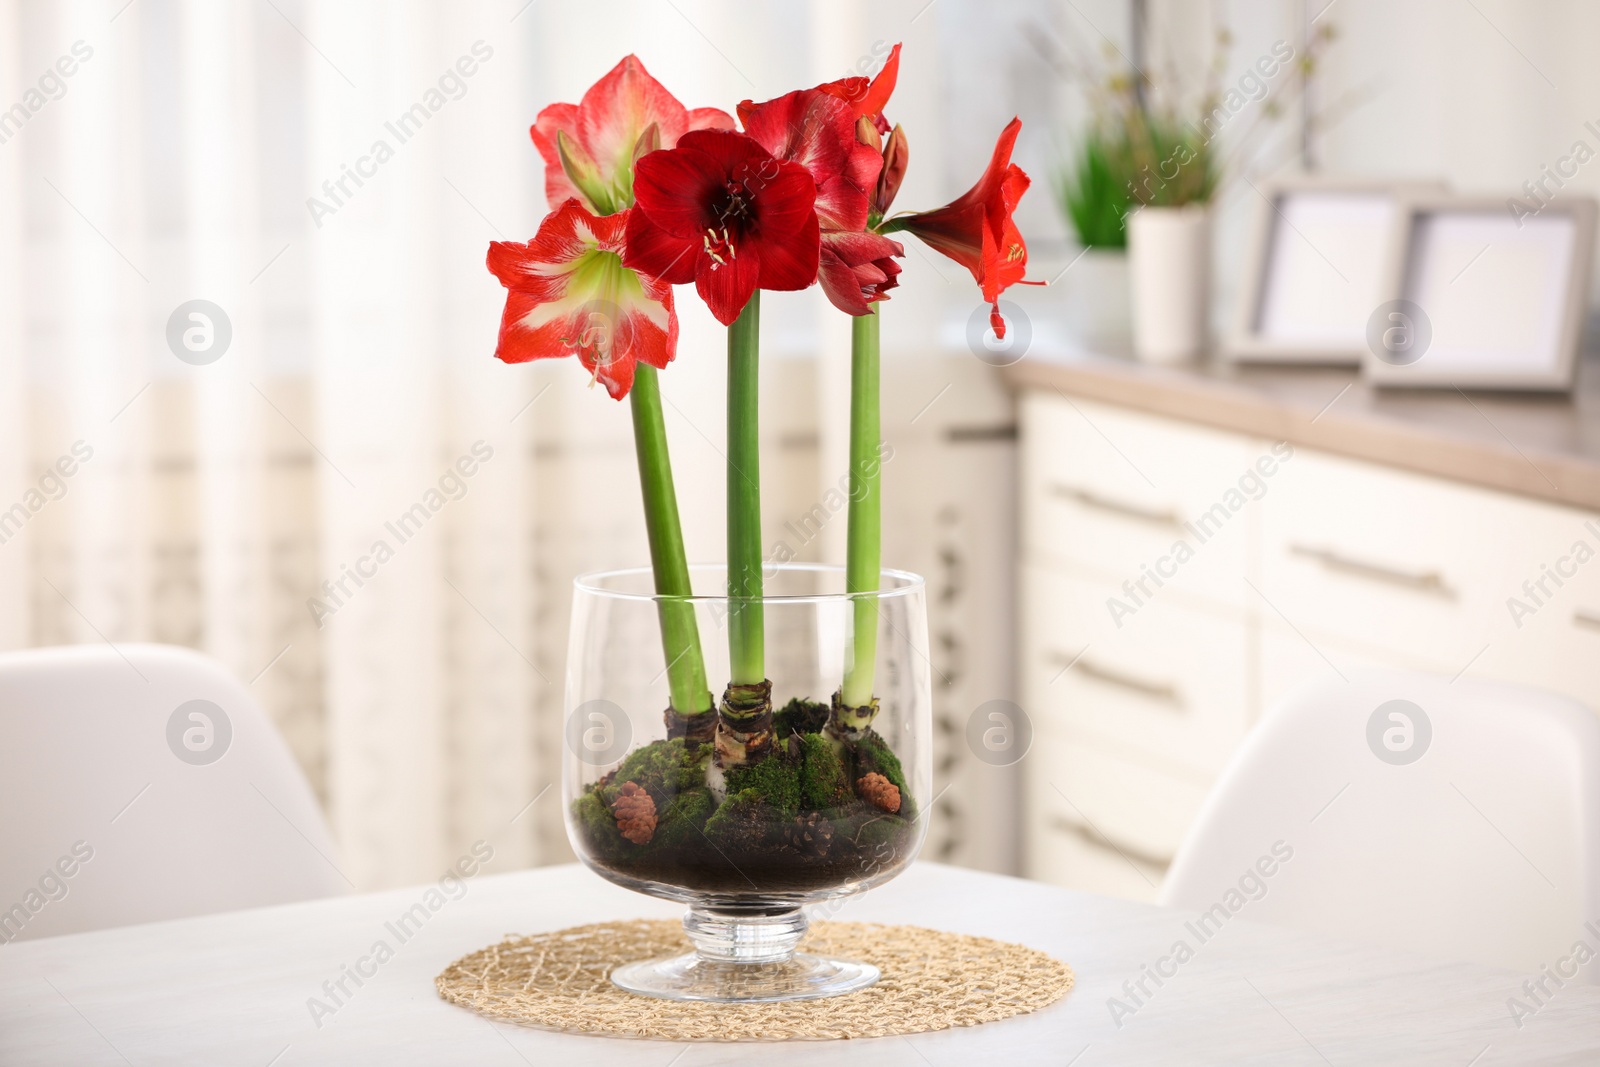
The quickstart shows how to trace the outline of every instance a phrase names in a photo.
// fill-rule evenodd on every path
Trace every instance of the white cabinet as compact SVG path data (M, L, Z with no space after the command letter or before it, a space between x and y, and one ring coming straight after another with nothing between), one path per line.
M1043 391L1029 391L1022 400L1022 531L1020 666L1024 707L1035 725L1034 749L1025 762L1025 852L1029 875L1077 888L1148 899L1217 775L1260 715L1293 690L1368 666L1391 666L1514 681L1561 691L1600 709L1600 515Z

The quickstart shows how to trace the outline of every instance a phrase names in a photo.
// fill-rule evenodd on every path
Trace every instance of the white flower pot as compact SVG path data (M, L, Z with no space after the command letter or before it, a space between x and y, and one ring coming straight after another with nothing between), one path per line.
M1130 348L1131 324L1128 255L1121 249L1090 248L1084 251L1059 280L1066 306L1067 325L1073 336L1085 349L1102 354L1125 353Z
M1175 365L1195 359L1206 347L1210 255L1208 210L1202 204L1182 207L1144 207L1128 217L1128 252L1135 355L1145 362Z

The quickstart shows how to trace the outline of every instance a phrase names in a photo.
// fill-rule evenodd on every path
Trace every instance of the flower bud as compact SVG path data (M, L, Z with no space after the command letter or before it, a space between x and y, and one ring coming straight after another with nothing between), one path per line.
M871 116L862 116L856 120L856 138L862 144L867 145L878 151L882 151L882 138Z
M873 209L880 216L887 213L904 179L909 158L908 142L902 127L898 124L893 127L883 151L883 164L873 199Z
M641 134L634 147L632 157L635 162L641 157L651 152L661 148L661 135L658 123L652 122Z

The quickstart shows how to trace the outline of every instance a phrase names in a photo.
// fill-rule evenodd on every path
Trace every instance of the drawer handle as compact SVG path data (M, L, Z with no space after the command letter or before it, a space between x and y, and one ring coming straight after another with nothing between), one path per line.
M1100 850L1113 849L1131 863L1142 864L1153 869L1153 873L1163 874L1171 861L1171 857L1159 857L1135 848L1119 844L1087 827L1078 824L1057 814L1049 819L1047 826L1050 830L1074 836Z
M1325 569L1359 576L1454 600L1456 595L1439 572L1407 570L1348 556L1331 549L1291 544L1290 554L1307 558L1322 564Z
M1600 614L1580 608L1574 611L1573 618L1574 625L1600 630Z
M1176 687L1172 683L1153 682L1096 663L1080 654L1075 659L1057 651L1053 657L1056 663L1069 667L1075 666L1081 674L1100 683L1134 692L1145 698L1171 705L1176 710L1184 710L1184 703Z
M1051 490L1054 495L1071 500L1090 508L1166 528L1177 529L1183 525L1176 511L1154 509L1105 497L1087 490L1058 483L1051 486Z

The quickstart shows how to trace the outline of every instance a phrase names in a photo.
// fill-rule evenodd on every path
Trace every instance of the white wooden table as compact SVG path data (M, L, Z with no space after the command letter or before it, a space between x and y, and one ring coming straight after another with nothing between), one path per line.
M1232 920L1159 987L1117 1025L1108 1002L1152 965L1184 937L1187 914L922 862L896 881L845 905L833 918L918 924L1028 943L1071 963L1078 983L1063 1002L1030 1016L974 1028L897 1038L762 1046L702 1044L690 1046L546 1033L485 1020L437 998L432 979L450 960L502 937L621 917L676 916L681 910L613 887L574 865L477 878L459 899L448 901L358 989L318 1025L307 1002L381 940L397 941L386 925L423 898L418 888L0 945L0 1065L192 1064L291 1067L306 1064L631 1064L684 1067L706 1064L870 1064L878 1067L974 1064L1154 1064L1393 1065L1600 1064L1600 987L1567 984L1519 1028L1506 1005L1526 977L1469 965L1436 962Z

